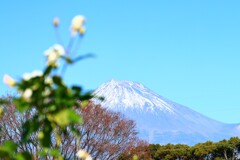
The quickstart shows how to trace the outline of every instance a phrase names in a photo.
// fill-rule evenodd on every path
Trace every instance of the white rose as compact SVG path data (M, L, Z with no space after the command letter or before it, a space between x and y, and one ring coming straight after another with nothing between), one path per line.
M54 45L47 50L45 51L44 55L47 56L48 60L47 61L47 65L56 65L54 66L58 65L56 63L59 57L64 55L65 53L65 49L63 48L64 47L58 44L56 44Z
M71 29L72 34L75 35L77 34L75 33L80 33L81 35L85 33L85 30L83 26L85 22L85 17L81 15L79 15L75 16L72 20Z
M46 77L45 79L45 83L47 84L51 84L49 85L53 84L53 81L51 77Z
M42 76L43 74L43 72L39 70L36 70L30 73L24 73L23 76L23 80L27 81L33 78Z
M80 158L82 158L86 160L92 160L92 157L84 150L80 150L77 152L77 156Z
M41 77L43 74L44 73L40 70L35 70L31 73L32 77L32 78L39 77Z
M24 73L23 76L23 80L27 81L31 79L32 77L30 73Z
M29 89L27 89L23 92L22 96L25 100L29 101L31 96L32 96L33 91L32 90L28 88Z
M58 44L55 44L53 47L53 48L57 53L59 56L63 56L65 54L65 50L63 46Z

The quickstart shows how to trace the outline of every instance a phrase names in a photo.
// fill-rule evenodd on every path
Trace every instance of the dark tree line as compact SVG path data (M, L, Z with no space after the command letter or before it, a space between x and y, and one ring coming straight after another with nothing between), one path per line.
M240 158L240 139L237 137L233 137L229 139L216 142L208 141L203 143L199 143L193 146L189 146L184 144L171 144L161 145L159 144L141 145L133 149L128 152L123 153L118 159L119 160L131 160L134 155L134 154L138 155L138 160L239 160Z
M233 137L227 140L223 140L218 142L214 142L208 141L204 143L199 143L193 146L191 146L180 144L169 144L165 145L153 144L149 145L150 150L151 154L152 160L235 160L240 159L238 156L240 153L240 139L237 137Z

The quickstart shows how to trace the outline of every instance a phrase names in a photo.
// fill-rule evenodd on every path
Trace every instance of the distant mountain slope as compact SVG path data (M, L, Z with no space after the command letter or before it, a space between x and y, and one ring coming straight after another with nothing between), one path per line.
M121 112L127 117L136 121L137 127L139 134L140 138L147 140L150 143L158 143L162 144L171 143L183 143L191 145L208 140L216 141L233 136L240 136L240 125L234 124L227 124L214 120L184 106L171 101L155 93L149 89L138 83L129 81L122 81L112 80L106 83L105 83L98 88L95 92L96 95L105 97L105 100L102 102L95 100L96 103L100 103L102 106L112 110Z

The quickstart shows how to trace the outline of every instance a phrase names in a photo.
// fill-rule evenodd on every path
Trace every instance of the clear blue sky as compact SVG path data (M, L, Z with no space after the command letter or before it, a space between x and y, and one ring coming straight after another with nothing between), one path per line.
M224 0L204 0L198 1L188 0L150 0L146 1L140 0L97 0L87 1L75 0L61 1L57 0L25 1L1 0L0 5L0 76L6 73L18 79L23 73L38 69L42 69L44 65L43 51L56 42L54 31L51 24L54 17L58 16L61 22L60 31L65 42L68 42L69 26L72 17L78 14L83 14L87 19L87 33L82 43L78 54L83 54L87 52L94 52L98 58L84 61L68 69L65 77L68 83L82 84L85 89L94 89L103 83L111 79L130 80L140 82L164 97L189 107L212 118L229 123L236 123L240 122L240 22L240 1L236 0L228 1ZM3 94L11 90L0 82L0 93Z

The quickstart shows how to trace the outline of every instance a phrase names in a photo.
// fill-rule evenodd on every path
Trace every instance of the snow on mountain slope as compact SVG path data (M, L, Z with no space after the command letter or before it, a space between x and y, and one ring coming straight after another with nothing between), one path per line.
M132 119L136 122L139 133L140 138L144 139L152 143L158 143L162 144L169 143L183 143L191 145L208 140L216 141L233 136L240 136L240 126L235 124L225 124L207 117L182 105L178 104L167 99L155 93L141 84L134 82L128 81L124 81L112 80L106 83L105 83L98 88L94 93L98 96L102 96L106 99L102 101L95 100L96 103L100 103L102 106L114 111L122 112L127 118Z

